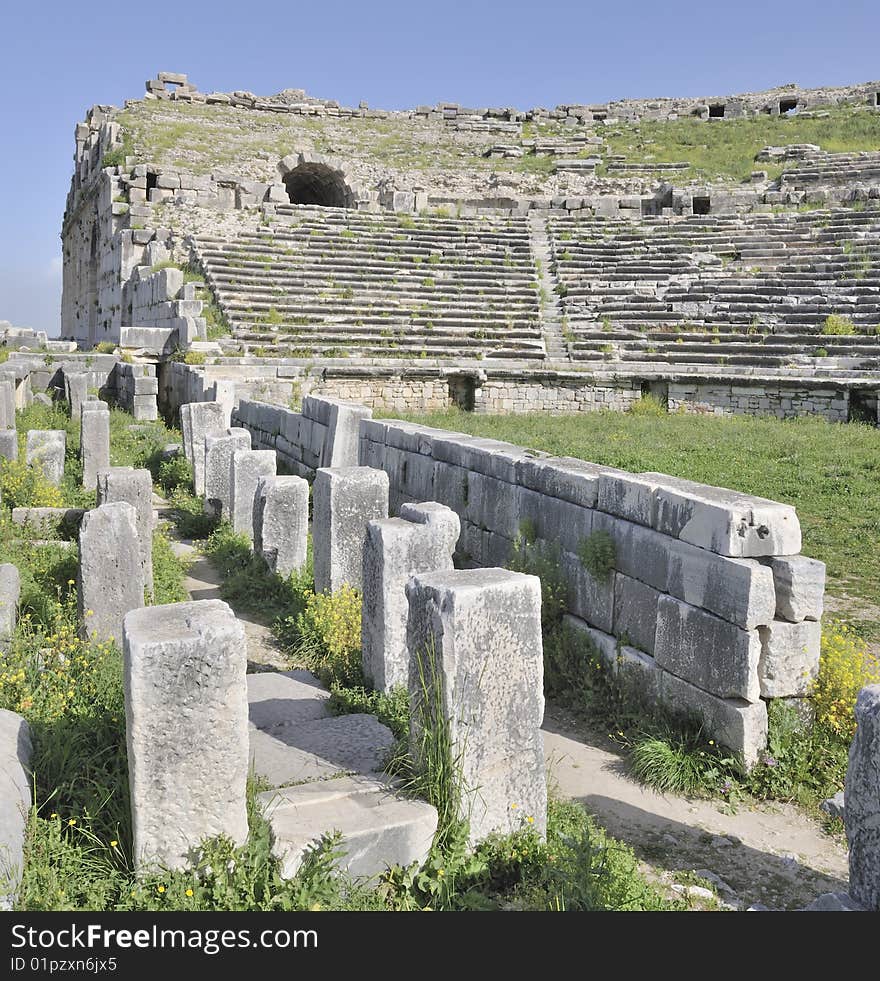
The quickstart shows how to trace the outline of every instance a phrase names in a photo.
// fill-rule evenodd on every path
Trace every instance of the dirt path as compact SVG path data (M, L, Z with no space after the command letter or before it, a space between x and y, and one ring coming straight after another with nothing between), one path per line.
M707 878L717 877L731 889L718 888L718 897L741 909L757 903L773 909L794 909L803 907L824 892L846 892L848 875L846 845L824 833L815 822L793 805L739 806L733 814L721 803L660 794L635 782L628 774L622 754L604 735L591 731L566 712L548 703L543 729L551 786L563 797L580 801L613 836L632 846L649 876L663 882L672 882L671 871L695 872Z

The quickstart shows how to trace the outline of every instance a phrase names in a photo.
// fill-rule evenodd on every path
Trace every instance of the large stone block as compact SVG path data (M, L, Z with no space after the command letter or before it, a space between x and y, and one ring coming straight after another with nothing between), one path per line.
M303 413L308 414L313 402L320 401L327 404L327 433L325 451L322 461L326 467L336 468L358 466L358 448L361 420L371 418L372 410L366 406L323 397L310 396L303 399Z
M592 534L603 532L609 534L614 544L614 566L616 571L645 583L661 591L665 591L668 577L670 539L649 528L596 510L593 514Z
M251 449L251 436L245 428L229 428L223 435L205 434L205 508L216 516L227 521L231 520L232 490L232 458L234 451Z
M623 643L653 655L658 616L658 602L661 594L654 588L617 572L614 578L614 609L613 632Z
M776 595L776 614L778 618L796 622L804 620L820 620L823 612L826 570L825 563L802 555L790 555L788 556L776 556L763 560L769 567L772 572Z
M760 638L757 630L746 631L705 611L682 602L665 594L659 601L654 653L658 666L722 699L739 698L755 703L760 697L758 666L761 650Z
M192 462L194 475L194 488L197 495L205 495L205 438L207 434L219 435L225 433L229 426L229 413L227 407L218 402L196 402L189 405L188 424L184 429L184 449L188 459ZM183 405L181 411L182 423L184 416Z
M333 592L346 583L359 590L362 586L363 554L368 522L388 517L389 480L386 472L364 467L322 468L317 470L313 487L313 520L312 524L315 588L318 592Z
M654 495L657 488L657 481L650 475L621 472L610 472L599 475L597 506L599 510L637 524L651 527L654 523L655 509Z
M238 533L244 533L250 540L254 539L254 506L258 482L261 477L276 477L276 455L274 450L236 450L232 454L231 463L232 505L231 509L233 530Z
M0 428L9 429L16 428L16 403L15 382L14 378L2 377L0 380Z
M849 849L849 892L855 900L868 910L880 911L880 684L863 688L858 695L855 712L857 726L855 736L850 747L845 789L845 823Z
M579 556L563 551L560 556L560 568L567 587L567 596L566 605L569 611L600 630L610 634L613 629L614 597L614 571L609 572L608 575L596 578L585 568Z
M8 910L13 908L23 866L26 827L31 806L32 775L30 769L32 746L29 726L25 719L11 711L0 709L0 910Z
M249 761L246 670L247 658L244 628L226 604L215 599L147 608L129 613L124 621L124 679L134 858L138 867L183 868L204 838L224 834L240 845L247 838L246 785Z
M403 504L400 517L371 521L367 525L363 562L362 649L364 675L376 690L385 691L408 684L409 656L406 640L408 609L405 585L414 574L453 569L452 558L460 531L459 517L452 510L440 504Z
M267 476L258 479L254 500L254 552L262 557L271 571L285 577L303 568L306 562L308 532L309 490L308 481L296 476Z
M507 833L522 827L525 820L542 833L546 828L546 778L540 729L544 710L540 580L498 568L430 573L412 578L406 588L409 607L407 641L410 652L409 681L411 716L410 746L417 766L421 766L425 732L445 723L464 784L463 816L469 819L471 843L477 843L493 831Z
M18 460L18 435L16 429L0 429L0 458L12 461Z
M86 513L81 524L79 540L80 559L77 579L79 615L82 619L84 632L89 638L112 639L121 646L123 617L131 610L143 607L145 585L137 526L137 512L130 504L122 502L104 504Z
M28 466L38 467L50 483L60 485L64 472L66 445L66 433L62 430L41 431L37 430L31 430L27 433L26 442L26 462Z
M17 609L20 596L21 582L18 567L11 563L0 564L0 640L7 639L11 636L15 629L17 621Z
M546 496L534 491L521 487L511 489L516 519L515 538L517 533L529 541L530 534L549 543L557 543L564 549L576 555L583 542L592 534L594 511L561 499Z
M82 486L89 490L95 488L98 473L107 470L110 466L110 417L109 408L104 402L85 402L81 413L80 442L80 449L82 464Z
M741 699L725 699L719 698L659 668L659 685L660 697L669 709L681 715L694 718L703 724L706 735L728 748L741 755L746 766L751 767L758 761L761 751L766 747L768 727L766 703L760 700L752 702Z
M694 606L701 607L747 630L773 621L777 602L773 576L766 567L753 560L728 558L680 541L668 539L668 577L666 589L672 595Z
M135 510L137 515L137 529L145 587L150 595L153 591L152 542L154 523L154 515L152 505L153 484L150 471L145 469L136 470L128 467L113 467L97 473L97 502L99 506L106 503L123 502L130 504Z
M661 532L722 555L737 557L754 557L797 554L801 547L801 530L795 510L791 506L743 494L732 490L705 485L660 474L648 473L639 475L643 480L654 482L654 527Z
M807 695L811 682L818 676L821 642L821 624L816 621L804 621L796 623L774 620L765 627L758 628L761 641L761 653L758 670L761 696L765 698L776 698Z
M79 419L83 403L88 400L88 372L70 372L64 371L65 395L68 401L71 419Z

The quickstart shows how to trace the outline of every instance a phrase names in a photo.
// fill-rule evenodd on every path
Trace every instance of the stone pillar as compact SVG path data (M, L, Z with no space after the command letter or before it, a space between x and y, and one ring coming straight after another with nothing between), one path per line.
M150 471L145 469L136 470L129 467L112 467L107 470L100 471L97 476L97 505L122 501L129 504L135 509L137 516L137 529L145 588L151 596L153 592L152 543L154 524L152 501L153 486Z
M232 499L232 525L235 532L245 534L252 542L254 537L254 512L255 498L259 477L276 476L276 455L274 450L235 450L232 455L231 467Z
M144 606L144 577L137 530L137 513L131 505L122 501L104 504L85 513L80 529L79 544L80 561L77 580L79 613L84 634L89 638L112 639L118 644L122 644L122 623L125 613Z
M0 564L0 640L10 638L15 629L17 620L17 609L20 596L20 575L17 566L11 563Z
M356 589L361 589L363 570L363 553L368 522L388 517L389 480L386 472L366 467L347 467L343 468L322 468L317 470L313 487L313 520L312 524L315 586L316 592L334 592L346 583Z
M392 687L408 685L409 655L406 640L408 608L405 587L411 577L417 574L453 570L453 555L460 532L459 516L447 506L433 503L405 504L399 517L368 522L363 557L362 656L365 679L380 691L389 691Z
M305 567L307 552L309 486L305 479L295 476L260 477L255 491L253 524L254 528L254 553L262 556L271 571L285 577Z
M880 911L880 684L862 688L858 696L855 711L857 727L855 736L850 748L845 788L845 823L849 849L849 892L853 899L867 910Z
M230 521L232 498L231 467L232 455L237 450L247 450L251 448L251 437L247 430L239 428L229 428L222 434L205 434L205 510L220 518Z
M83 404L88 400L88 374L84 372L70 372L64 371L65 396L68 400L71 419L76 419L80 417Z
M110 420L109 407L103 402L88 401L83 404L81 416L81 428L80 449L82 464L82 486L90 490L95 488L98 472L107 470L110 466Z
M226 603L215 599L144 608L127 613L123 624L124 681L134 860L139 869L161 864L169 868L185 868L191 851L205 838L225 834L238 846L247 839L246 784L249 762L246 666L247 660L245 631Z
M0 457L12 461L18 460L18 435L16 429L0 429Z
M469 819L471 844L475 844L495 830L505 834L526 826L545 832L547 799L543 743L540 730L544 709L540 579L501 569L476 569L425 574L411 579L406 588L409 609L407 641L410 652L409 681L411 720L410 745L416 766L424 766L422 748L426 729L448 724L453 760L461 770L463 797L460 806L461 817Z
M29 725L23 717L11 711L0 709L0 910L9 910L13 907L21 875L28 817L32 803L31 799L32 775L30 767L32 747Z
M197 495L205 495L205 474L204 441L207 433L218 435L224 433L229 425L229 413L220 402L194 402L180 407L185 456L193 464L194 478L194 490Z
M47 431L31 430L27 433L26 444L26 462L28 466L39 467L48 481L56 485L60 485L64 472L66 445L66 433L62 430L53 430Z
M16 427L16 413L15 380L7 376L0 377L0 428L4 428L11 429Z

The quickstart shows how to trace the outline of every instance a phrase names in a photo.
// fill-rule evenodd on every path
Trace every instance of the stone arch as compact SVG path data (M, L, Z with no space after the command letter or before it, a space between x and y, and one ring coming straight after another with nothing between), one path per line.
M352 186L344 169L340 163L332 158L314 154L302 153L286 157L278 164L290 203L347 208L355 207L358 196L356 189Z

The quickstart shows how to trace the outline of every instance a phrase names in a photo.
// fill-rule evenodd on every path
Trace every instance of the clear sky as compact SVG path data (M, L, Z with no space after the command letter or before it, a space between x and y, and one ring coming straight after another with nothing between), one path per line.
M376 108L402 108L448 100L467 105L553 106L570 102L600 102L615 98L735 94L798 81L802 86L837 85L880 79L880 5L874 0L715 3L686 0L619 3L500 0L429 4L415 0L254 3L190 0L180 3L83 4L75 0L9 1L0 16L0 319L58 334L61 284L60 226L72 167L74 127L91 104L121 104L144 93L144 82L161 70L186 72L201 91L243 89L267 96L290 86L352 106L363 99Z

